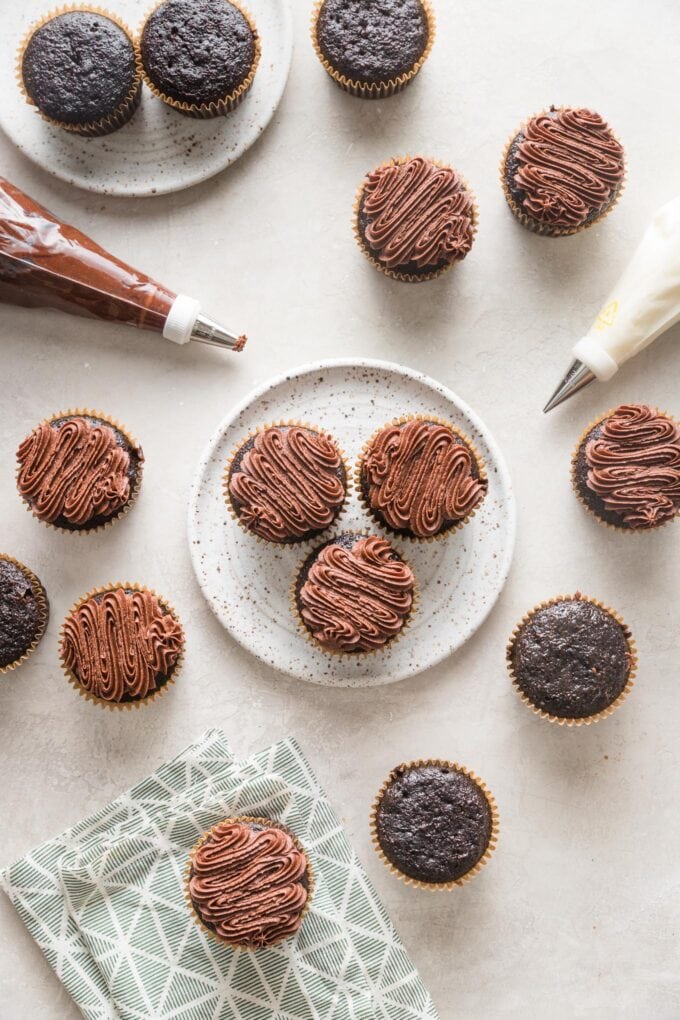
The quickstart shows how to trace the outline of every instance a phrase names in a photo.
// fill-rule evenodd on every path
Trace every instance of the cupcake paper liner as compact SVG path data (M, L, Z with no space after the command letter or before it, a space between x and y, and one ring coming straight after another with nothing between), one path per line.
M234 91L225 96L207 103L198 104L181 101L167 95L152 82L144 67L141 54L141 42L144 26L150 17L166 0L158 0L145 16L138 33L137 48L138 70L145 83L154 96L183 115L200 119L209 119L227 114L235 109L244 99L251 87L261 58L261 41L252 16L238 0L229 0L230 4L239 10L247 22L253 35L254 45L253 61L248 75Z
M507 184L505 171L508 153L513 143L529 121L541 116L547 116L552 112L558 112L566 108L561 106L551 111L545 109L524 120L518 129L514 131L507 141L499 167L500 183L508 205L513 214L524 227L540 236L555 238L577 234L590 227L602 222L617 205L625 188L628 170L627 158L624 149L624 175L617 191L609 206L587 223L572 228L553 228L546 224L541 224L524 212L516 203ZM612 136L619 142L621 141L608 124Z
M125 125L130 119L141 102L142 96L142 78L137 44L133 35L128 26L116 15L101 7L81 4L68 4L54 9L30 26L19 47L16 68L17 83L27 103L33 107L47 123L83 137L97 137L109 134ZM55 17L72 12L79 12L96 14L106 18L123 30L134 48L136 67L135 81L129 93L118 107L105 118L80 124L74 124L54 119L38 108L28 93L24 84L22 63L25 51L32 35Z
M297 849L306 856L307 862L308 893L306 902L301 914L300 923L301 927L308 912L313 898L315 883L315 878L309 855L295 834L284 824L265 817L251 816L233 816L221 820L201 835L191 850L185 867L183 887L184 897L195 924L214 942L240 952L257 952L259 948L229 942L221 937L201 919L195 907L189 891L189 885L193 860L195 854L207 837L211 835L217 826L226 822L236 822L255 823L282 830L291 836ZM283 937L261 948L266 949L279 944L295 935Z
M356 241L362 253L367 259L378 271L391 278L402 282L413 283L425 282L439 277L465 259L457 259L438 269L428 273L420 274L404 273L386 266L374 257L363 239L359 225L359 218L367 174L363 178L356 194L353 212L352 227ZM465 178L457 170L455 171L473 203L472 216L472 235L471 248L475 241L478 230L479 216L476 198ZM391 166L400 165L407 162L413 157L409 154L402 156L394 157L378 165L369 172ZM449 164L430 157L424 157L440 168L451 168Z
M436 31L436 22L434 12L428 0L421 0L428 24L428 39L424 52L410 70L395 78L382 82L363 82L350 79L334 68L324 55L318 42L317 25L319 16L324 0L317 0L313 8L311 23L311 38L314 49L324 69L334 82L345 91L357 97L365 99L375 99L386 98L397 93L407 86L418 73L427 59L434 43Z
M637 649L630 630L620 615L605 603L577 592L573 595L559 595L539 603L526 613L515 627L512 633L506 649L506 659L507 667L513 686L523 702L539 717L561 726L571 727L592 724L610 715L625 701L634 685L634 680L637 670ZM524 692L520 686L512 665L512 653L521 629L537 611L564 601L582 601L591 603L606 612L619 623L623 630L630 657L628 677L624 688L614 701L604 709L589 716L575 718L556 716L536 706Z
M230 516L249 537L265 546L284 547L291 546L304 547L321 539L324 533L335 527L346 509L347 500L351 487L352 475L345 452L334 437L322 427L298 420L278 420L257 427L249 431L234 447L227 462L223 476L223 493L224 501ZM229 487L229 479L234 459L247 442L268 429L282 427L300 427L326 435L330 435L333 443L341 459L345 475L345 497L335 516L325 529L308 538L295 539L285 542L273 542L258 535L245 526L234 508Z
M582 432L573 451L571 461L571 485L576 496L589 515L593 517L598 523L614 531L638 535L657 532L671 523L680 515L680 507L676 511L675 517L670 517L658 525L648 528L639 528L629 527L604 520L587 502L580 489L576 473L578 457L583 443L591 431L616 412L617 408L610 408L607 412L592 421ZM678 424L670 413L656 409L659 414Z
M100 698L83 688L75 673L64 664L61 649L65 634L64 627L67 619L79 610L83 604L93 597L122 588L130 591L147 592L156 597L164 610L172 615L175 620L182 626L177 613L169 603L153 589L135 583L119 581L102 587L93 588L76 601L66 615L59 634L59 656L63 671L68 681L84 699L102 707L113 710L128 710L148 704L164 695L168 688L174 684L183 666L186 640L183 626L182 629L182 646L176 662L168 679L154 691L145 697L123 702L116 702Z
M136 501L139 494L143 474L144 460L142 455L138 462L134 483L127 503L108 520L94 527L86 528L65 528L42 519L33 510L29 502L19 493L21 499L29 513L44 526L61 534L76 535L90 535L101 532L110 527L129 513ZM89 417L101 420L122 434L131 447L141 451L141 445L118 420L102 412L89 409L75 408L56 413L38 423L38 427L42 424L50 424L57 420L72 417ZM15 474L17 481L20 470L19 464Z
M348 652L341 650L327 649L316 639L302 619L298 606L297 587L300 576L310 556L316 549L333 542L335 538L345 535L351 535L358 539L364 537L371 537L370 532L352 529L336 530L336 535L322 540L314 544L300 562L294 576L290 589L290 603L292 612L297 624L298 628L309 643L317 650L329 656L337 656L345 658L363 658L385 652L392 648L404 635L409 628L414 617L418 613L420 602L420 589L417 576L409 561L397 550L403 562L411 569L414 579L411 608L399 632L388 640L382 647L360 652Z
M362 447L355 469L354 482L360 503L371 518L381 530L397 538L415 543L432 542L443 540L465 526L475 515L483 503L488 492L488 479L485 462L477 447L465 432L447 420L435 415L411 414L397 417L376 430ZM455 524L432 536L420 537L393 530L373 509L364 495L362 480L364 460L375 438L386 428L392 425L396 426L404 424L411 420L435 423L449 429L465 443L473 457L477 467L479 478L487 483L487 490L482 498L466 517Z
M24 662L35 650L44 635L49 618L49 605L45 588L37 575L17 559L8 554L1 553L0 559L8 562L19 568L31 583L31 588L40 608L42 620L32 643L19 658L5 666L0 668L0 676L11 672Z
M407 885L431 891L445 890L450 891L465 884L477 875L490 859L497 845L500 824L498 811L495 799L482 779L470 770L458 763L440 759L418 759L398 766L393 770L383 784L374 801L369 819L371 836L375 851L389 871ZM482 790L489 804L491 815L491 830L487 846L481 858L463 875L457 879L446 882L426 882L410 877L398 869L386 856L380 844L377 828L377 812L382 799L394 776L397 769L421 768L428 766L448 768L463 774L472 780Z

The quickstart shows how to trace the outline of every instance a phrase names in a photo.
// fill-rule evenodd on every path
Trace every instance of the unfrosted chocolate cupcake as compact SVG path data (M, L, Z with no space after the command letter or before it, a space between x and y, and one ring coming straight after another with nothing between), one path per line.
M497 820L494 802L483 783L467 770L453 763L439 760L429 760L400 765L391 772L374 805L372 824L375 845L381 857L396 873L413 883L433 887L450 887L475 874L493 850L497 834Z
M680 510L680 425L666 414L644 404L621 405L589 426L581 438L572 459L573 484L583 504L603 522L625 531L649 531L662 526L675 518Z
M17 482L18 491L34 515L40 520L62 530L86 532L106 525L126 512L137 494L141 481L144 458L141 447L114 421L92 412L67 412L40 423L21 444L17 452L18 469Z
M543 603L526 615L513 633L507 651L508 663L513 682L525 701L541 714L559 722L591 721L610 711L623 700L631 686L636 664L635 649L629 629L614 612L596 601L577 593L573 596L561 596Z
M49 606L45 589L35 574L13 557L0 553L0 674L8 671L19 665L36 647L43 635L48 621Z
M156 96L180 112L195 117L206 118L226 114L242 101L251 86L260 57L260 44L255 25L239 4L225 0L162 0L146 19L140 32L140 53L145 80Z
M355 654L379 651L400 635L414 609L415 593L415 579L412 571L395 549L383 538L343 532L317 549L304 561L294 584L293 593L296 612L309 634L325 651L340 654Z
M391 277L409 282L432 279L466 257L473 244L476 231L477 215L474 198L466 183L455 169L428 158L418 156L400 158L381 165L366 176L359 189L355 209L355 232L359 246L375 267Z
M252 950L272 946L294 935L300 928L313 892L313 879L307 856L297 839L287 827L268 819L237 817L221 821L202 837L190 854L187 884L187 896L194 913L211 935L230 946Z
M433 538L457 527L467 520L483 500L487 490L487 481L481 461L468 439L447 423L414 416L396 420L383 428L369 441L360 459L358 470L358 485L364 503L376 521L396 534L419 539Z
M429 3L424 0L323 0L314 7L312 37L315 49L326 71L340 87L355 95L369 99L385 97L399 91L415 77L430 51L434 38L434 17Z
M347 476L341 452L331 436L309 426L293 423L267 426L247 438L236 451L227 469L226 480L226 497L237 519L248 531L269 542L291 544L317 536L333 524L341 510L346 496Z
M600 115L590 110L567 107L551 108L529 119L507 145L501 169L501 182L510 208L523 225L535 232L554 237L576 233L603 218L618 200L624 185L626 167L623 147Z
M103 11L75 7L51 13L31 29L23 45L20 62L21 81L27 98L49 122L72 132L87 136L103 135L118 129L132 117L140 102L142 91L141 74L137 68L136 48L129 31L116 17Z

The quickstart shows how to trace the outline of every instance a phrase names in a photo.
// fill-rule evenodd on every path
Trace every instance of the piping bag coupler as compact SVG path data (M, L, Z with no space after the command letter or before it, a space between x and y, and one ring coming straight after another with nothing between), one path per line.
M243 350L247 337L232 332L201 313L200 304L192 298L176 293L112 255L76 228L64 223L7 180L0 178L0 302L30 307L49 307L72 314L128 324L157 332L170 341L183 344L193 341L236 351Z
M680 319L680 196L657 210L632 258L588 332L573 348L574 361L543 411L549 411L593 380L607 381L616 373L619 367L651 343Z

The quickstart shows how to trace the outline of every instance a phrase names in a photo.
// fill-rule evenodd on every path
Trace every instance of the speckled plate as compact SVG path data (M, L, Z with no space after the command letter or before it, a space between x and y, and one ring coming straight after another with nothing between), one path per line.
M341 359L302 366L259 387L228 415L212 438L200 462L190 500L189 539L195 574L213 612L237 641L263 661L288 674L323 685L359 687L384 684L416 674L450 655L482 624L503 587L511 563L515 529L515 502L506 465L493 439L479 418L450 390L426 376L399 365L364 359ZM297 568L314 543L293 547L258 542L231 518L223 500L222 485L225 466L236 444L256 426L281 419L298 418L323 427L337 438L352 467L365 441L383 424L404 413L436 414L461 427L473 440L486 462L490 487L483 504L467 525L441 541L420 543L391 539L414 568L420 586L420 605L403 637L379 654L345 657L325 654L305 638L290 607L289 590ZM353 494L349 499L335 528L376 530Z
M29 25L60 4L46 0L26 0L2 6L3 61L0 67L0 85L3 97L0 106L0 126L20 151L44 169L71 184L96 192L124 196L148 196L181 190L208 179L235 161L252 145L267 126L280 101L288 75L292 52L292 22L288 0L247 0L247 8L252 15L261 37L262 56L251 90L242 103L230 115L209 120L190 119L167 107L145 87L141 106L127 125L104 138L82 138L48 124L25 100L15 79L15 57ZM152 4L150 0L116 0L109 6L135 33Z

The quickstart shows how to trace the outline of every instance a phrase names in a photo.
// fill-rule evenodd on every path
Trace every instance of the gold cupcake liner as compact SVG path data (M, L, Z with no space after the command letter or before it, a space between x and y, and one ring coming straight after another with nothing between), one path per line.
M230 942L221 937L201 919L195 907L189 891L189 885L194 855L206 839L213 833L217 826L226 822L234 822L255 823L282 830L290 835L297 849L304 854L307 861L307 868L308 892L306 902L301 913L299 931L310 908L313 896L315 884L315 878L311 862L307 851L289 827L284 824L265 817L251 816L233 816L221 820L201 835L190 851L184 871L183 892L185 901L193 918L194 924L201 928L212 941L240 952L257 952L259 948ZM261 948L267 949L295 936L285 936Z
M143 64L141 53L141 40L145 24L153 13L167 1L159 0L148 12L139 29L137 41L137 52L138 70L145 83L154 96L183 115L200 119L209 119L227 114L235 109L244 99L251 87L261 58L261 44L258 31L251 15L238 0L227 0L231 5L239 10L245 19L253 35L254 47L253 61L249 74L233 92L209 103L198 104L181 101L169 96L156 86L149 76Z
M680 507L676 509L675 517L668 518L660 524L649 528L637 528L620 525L604 520L588 503L582 493L578 483L577 474L577 464L580 451L582 446L590 432L615 413L618 408L610 408L607 412L592 421L582 432L573 451L571 461L571 485L576 496L588 513L599 523L614 531L638 535L656 532L674 521L680 514ZM677 425L679 423L669 413L655 408L656 413L672 421Z
M346 508L352 476L346 454L337 441L329 432L318 425L313 425L297 419L295 420L279 420L259 426L249 431L234 447L228 459L223 475L223 498L229 514L242 530L259 543L267 546L284 547L292 546L301 547L318 541L324 533L335 527ZM334 518L323 531L309 538L303 538L286 542L274 542L259 536L244 525L234 507L229 488L229 480L234 459L247 442L268 429L282 427L301 427L330 437L340 457L345 474L345 497Z
M128 501L113 517L103 523L91 528L65 528L54 524L39 517L33 510L28 500L19 494L28 512L45 527L63 534L76 535L90 535L101 532L110 527L129 513L138 497L142 479L144 462L143 452L139 443L118 420L101 412L90 409L76 408L56 413L38 423L38 427L43 424L50 424L60 419L72 417L89 417L99 419L121 433L131 447L140 452L135 479ZM18 477L21 465L17 465L15 475L18 485Z
M500 183L507 203L513 214L522 225L532 232L542 236L555 238L575 235L590 227L602 222L618 203L626 185L628 169L627 158L624 149L624 174L616 193L610 204L603 211L590 221L577 227L565 228L553 228L548 225L541 224L524 212L515 202L506 180L506 164L509 151L517 136L522 133L529 121L541 116L547 116L552 112L559 112L566 107L560 106L550 110L543 110L524 120L516 131L511 135L506 144L499 166ZM608 124L610 132L616 141L621 141Z
M44 635L49 618L49 605L45 588L37 575L17 559L8 554L0 553L0 561L6 561L17 567L26 577L30 581L32 591L38 603L42 618L40 625L32 643L19 658L5 666L0 668L0 676L13 671L27 659L37 647Z
M62 668L68 681L85 700L105 708L118 711L134 709L147 704L163 696L169 687L174 684L183 666L186 640L183 627L176 611L165 598L159 595L155 590L136 583L119 581L105 586L93 588L76 601L67 614L61 627L59 635L59 655ZM96 696L83 688L75 673L64 664L62 654L62 647L65 636L65 622L93 597L123 588L129 591L146 592L156 597L164 610L172 615L182 628L182 646L170 676L162 685L145 697L123 702L110 701Z
M353 211L352 228L357 243L364 256L378 271L391 278L402 282L413 283L425 282L439 277L465 259L457 259L432 272L421 274L404 273L388 267L374 257L364 240L359 225L359 218L367 174L364 176L356 194ZM472 234L471 249L474 244L478 230L479 216L476 198L470 187L468 181L456 169L455 171L472 202ZM407 154L386 160L368 173L391 166L404 164L414 157ZM439 168L454 168L442 161L429 157L424 157Z
M522 702L526 705L538 716L560 726L572 727L592 724L610 715L625 701L633 687L638 663L636 646L629 627L617 612L603 602L577 592L572 595L559 595L539 603L525 614L513 630L506 649L506 662L511 681ZM522 628L538 611L564 601L584 601L596 606L604 611L617 621L622 628L628 648L630 659L628 677L624 688L614 701L604 709L589 716L575 718L555 716L537 707L524 692L520 686L512 665L512 653L517 639Z
M19 47L16 66L16 75L18 86L27 103L35 108L42 118L51 125L84 137L97 137L106 135L124 126L131 118L142 99L142 76L139 69L139 57L137 43L130 29L118 16L99 6L75 3L61 6L52 10L30 26ZM100 15L118 26L127 36L134 50L137 69L134 83L129 93L117 108L106 117L99 120L76 124L55 120L38 108L26 89L23 77L23 60L26 48L33 35L48 22L61 15L72 12L80 12Z
M360 652L350 652L325 648L314 636L303 620L298 606L297 587L300 576L306 565L309 558L316 550L333 543L335 538L345 535L351 535L358 539L364 537L371 537L371 533L363 530L349 529L336 529L336 534L315 543L311 550L306 554L299 564L290 587L290 604L292 613L299 630L312 647L329 656L336 656L348 659L361 659L388 651L401 640L411 624L420 607L420 588L417 576L409 561L395 548L403 563L410 568L413 576L412 603L408 614L399 632L388 639L382 647Z
M424 52L411 69L396 78L381 82L363 82L350 79L334 68L324 55L319 44L317 30L318 19L324 0L316 0L312 11L311 26L311 38L316 54L324 69L334 82L345 91L357 97L365 99L375 99L386 98L404 89L418 73L429 56L435 39L436 29L436 21L433 8L428 0L421 0L428 27L428 38Z
M359 501L367 513L381 530L399 539L403 539L414 543L433 542L443 540L465 526L475 515L483 503L488 493L488 479L485 462L477 447L465 432L447 420L436 415L411 414L397 417L379 428L362 447L355 469L354 482ZM464 519L432 536L421 537L396 531L385 522L370 505L364 495L362 480L364 460L375 439L385 428L404 424L412 420L435 423L448 429L464 442L476 463L479 479L487 483L487 488L483 497Z
M449 891L462 886L476 876L490 859L497 845L500 823L496 801L483 780L470 770L458 763L440 759L418 759L398 766L393 770L383 784L373 804L369 820L372 843L377 854L389 871L407 885L418 888L432 891L445 890ZM420 768L428 766L448 768L463 774L472 780L481 790L485 796L491 812L491 830L488 843L483 855L465 874L455 880L444 882L426 882L410 877L398 869L386 856L379 841L377 826L377 812L383 797L398 771L403 769Z

